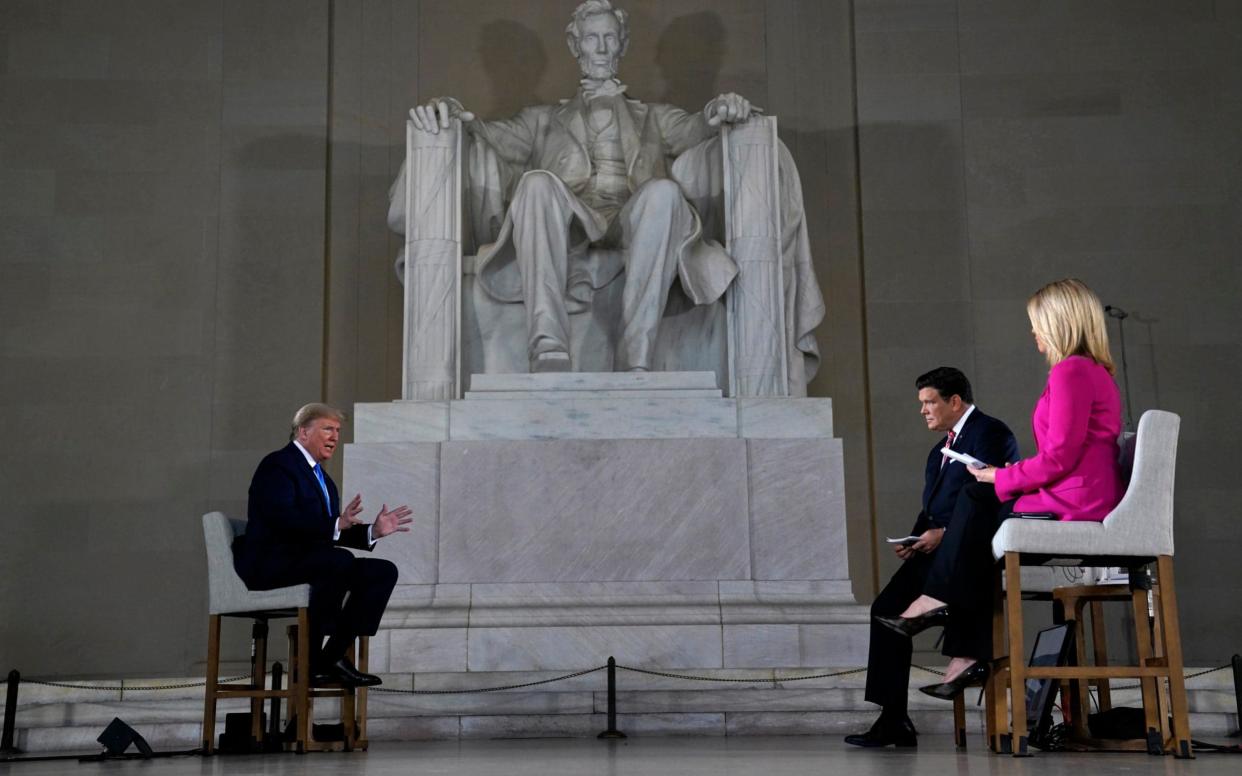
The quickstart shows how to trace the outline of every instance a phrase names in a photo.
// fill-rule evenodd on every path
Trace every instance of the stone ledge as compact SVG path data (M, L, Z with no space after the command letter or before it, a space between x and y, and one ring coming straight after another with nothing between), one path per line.
M470 377L470 389L473 393L521 391L602 391L719 389L714 372L696 371L692 372L577 372L513 374L475 374Z

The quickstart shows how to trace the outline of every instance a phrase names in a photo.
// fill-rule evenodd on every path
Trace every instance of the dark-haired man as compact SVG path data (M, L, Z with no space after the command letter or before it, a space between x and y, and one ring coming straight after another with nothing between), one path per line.
M920 537L910 545L894 545L897 556L904 561L872 606L872 617L898 615L922 593L933 555L939 545L963 484L975 482L963 464L943 456L942 451L946 446L995 466L1018 460L1017 442L1009 428L1002 422L981 412L974 406L972 389L966 376L954 367L938 367L916 379L920 412L928 429L944 435L928 454L921 510L909 535ZM872 619L865 700L882 706L881 715L868 732L845 737L848 744L866 747L917 746L917 732L907 714L907 695L912 654L912 640L880 625Z

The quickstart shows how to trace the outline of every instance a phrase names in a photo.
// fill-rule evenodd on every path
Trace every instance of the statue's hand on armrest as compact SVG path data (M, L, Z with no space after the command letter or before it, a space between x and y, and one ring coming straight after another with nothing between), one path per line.
M474 121L475 115L466 109L457 99L450 97L440 97L429 101L426 105L421 105L411 109L409 115L416 129L434 134L438 134L440 130L448 128L450 120L457 117L465 121Z
M703 111L709 125L714 127L724 123L742 123L748 120L752 113L761 113L763 109L750 103L747 99L735 93L724 93L708 102Z

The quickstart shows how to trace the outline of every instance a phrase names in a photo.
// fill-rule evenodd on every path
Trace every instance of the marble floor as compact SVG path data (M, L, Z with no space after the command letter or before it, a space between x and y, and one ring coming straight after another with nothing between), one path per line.
M190 757L80 765L76 760L0 764L0 773L26 776L148 774L163 776L225 776L325 774L346 773L373 776L741 776L745 775L782 776L837 773L852 776L1044 776L1077 776L1088 771L1093 776L1160 774L1237 775L1242 759L1234 755L1200 754L1194 762L1136 754L1094 754L1038 753L1028 759L997 756L975 749L965 753L955 752L947 736L924 736L918 750L861 750L843 744L839 738L805 737L684 738L637 738L619 742L572 739L505 740L375 744L370 752L347 754Z

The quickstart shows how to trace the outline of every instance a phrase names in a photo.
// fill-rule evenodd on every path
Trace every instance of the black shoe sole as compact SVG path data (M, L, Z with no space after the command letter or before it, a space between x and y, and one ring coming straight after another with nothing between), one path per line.
M877 616L873 618L883 626L895 632L908 637L912 637L930 628L947 624L949 615L947 606L937 608L916 617L909 618Z
M910 741L906 740L896 741L892 740L881 742L873 740L862 740L866 737L860 736L856 737L860 740L850 741L856 736L847 736L845 740L845 744L862 748L881 748L889 746L893 746L897 748L917 748L917 740Z

